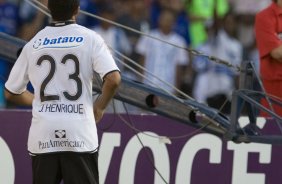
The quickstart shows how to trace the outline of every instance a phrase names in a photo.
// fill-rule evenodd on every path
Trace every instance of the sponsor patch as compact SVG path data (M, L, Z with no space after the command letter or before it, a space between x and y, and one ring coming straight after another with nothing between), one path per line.
M42 39L41 38L34 41L33 48L36 50L40 50L46 48L68 48L77 47L83 44L84 42L84 37L80 36L70 36L68 37L64 37L50 38L46 37Z

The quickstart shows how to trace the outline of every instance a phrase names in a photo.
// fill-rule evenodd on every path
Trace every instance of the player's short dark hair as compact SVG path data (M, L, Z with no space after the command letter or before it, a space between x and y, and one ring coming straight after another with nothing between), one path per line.
M64 21L68 20L72 18L72 16L76 14L79 6L79 0L48 0L48 7L50 11L51 15L53 19L53 20L60 21Z

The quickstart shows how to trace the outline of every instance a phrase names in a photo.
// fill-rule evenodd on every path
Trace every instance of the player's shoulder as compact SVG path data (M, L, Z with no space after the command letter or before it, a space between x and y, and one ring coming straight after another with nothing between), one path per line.
M93 31L92 30L84 26L77 24L73 24L73 27L82 32L84 32L88 34L89 34Z
M150 30L147 34L147 35L141 35L143 36L141 38L144 40L146 40L146 42L153 42L157 40L151 38L147 36L148 34L150 36L152 37L159 38L160 40L161 36L160 31L157 29L154 29Z
M184 37L179 34L175 32L174 31L171 35L171 37L172 41L183 46L186 45L186 41L185 41Z
M255 19L255 29L256 31L260 31L261 29L261 27L265 27L267 25L272 25L276 22L278 15L277 16L278 11L275 3L272 4L266 8L257 13Z
M157 36L161 35L160 31L157 29L153 29L149 31L148 34L152 36Z
M45 29L47 28L45 28L41 30L34 35L33 38L30 39L24 47L24 50L26 47L29 51L30 47L33 47L34 43L35 45L38 39L39 38L43 36L45 34L43 33L47 31Z
M34 41L41 37L45 36L46 34L46 33L50 32L46 29L48 28L46 27L36 33L33 37L28 43L29 44L33 43Z
M268 17L275 14L275 8L276 10L275 4L272 4L262 10L256 14L256 18L270 18Z
M88 39L91 37L92 37L93 32L89 29L81 25L77 24L73 24L70 31L69 30L68 34L75 34L84 35L82 36Z
M82 33L86 36L89 36L90 39L93 39L94 42L101 42L103 41L102 37L95 31L96 30L90 29L81 25L77 25L79 24L75 25L78 27L81 32Z

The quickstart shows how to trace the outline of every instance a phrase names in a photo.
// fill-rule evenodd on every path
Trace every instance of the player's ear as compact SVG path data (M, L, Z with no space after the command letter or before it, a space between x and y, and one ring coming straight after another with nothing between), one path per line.
M78 15L80 10L80 6L78 6L78 7L74 12L74 16L77 16Z

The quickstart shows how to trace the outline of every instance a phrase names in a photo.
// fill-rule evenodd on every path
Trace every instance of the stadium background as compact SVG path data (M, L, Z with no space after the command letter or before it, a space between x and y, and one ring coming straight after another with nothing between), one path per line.
M223 141L212 135L201 132L176 140L163 138L158 136L169 136L188 135L194 132L193 128L184 126L172 120L152 115L139 115L147 112L139 111L137 115L129 115L140 132L139 133L146 148L142 147L136 136L137 132L113 114L107 114L101 125L99 135L102 142L101 147L100 159L102 164L101 173L101 181L107 183L207 183L212 180L216 183L257 183L280 183L282 179L280 175L281 168L279 164L281 148L277 146L254 144L237 144ZM0 184L19 183L30 183L30 168L28 154L25 148L30 116L30 111L6 102L3 97L3 86L12 65L4 59L0 59L0 104L1 108L0 117L0 171ZM24 1L10 0L0 0L0 31L20 38L27 41L39 30L47 24L48 18ZM258 64L258 56L253 33L254 14L271 2L269 0L226 1L222 3L227 3L230 11L236 18L236 38L242 45L243 51L242 60L252 60ZM191 42L191 35L189 31L189 26L193 20L189 19L191 13L182 1L172 0L141 0L143 9L140 20L143 24L142 31L156 28L158 16L162 9L172 8L177 15L174 30L186 40L187 45L196 48ZM91 13L98 14L101 9L110 6L114 11L115 20L123 23L124 16L129 14L133 3L129 0L81 0L81 9ZM197 72L193 70L193 66L187 65L189 73L181 81L180 87L186 93L192 96L192 90ZM100 24L98 20L80 15L78 22L87 27L92 28ZM131 158L131 162L122 161L123 157ZM141 132L147 132L151 137ZM194 149L194 154L188 152ZM7 110L16 108L20 110ZM158 152L158 148L164 152ZM193 60L193 56L189 57ZM135 160L131 156L135 156Z

